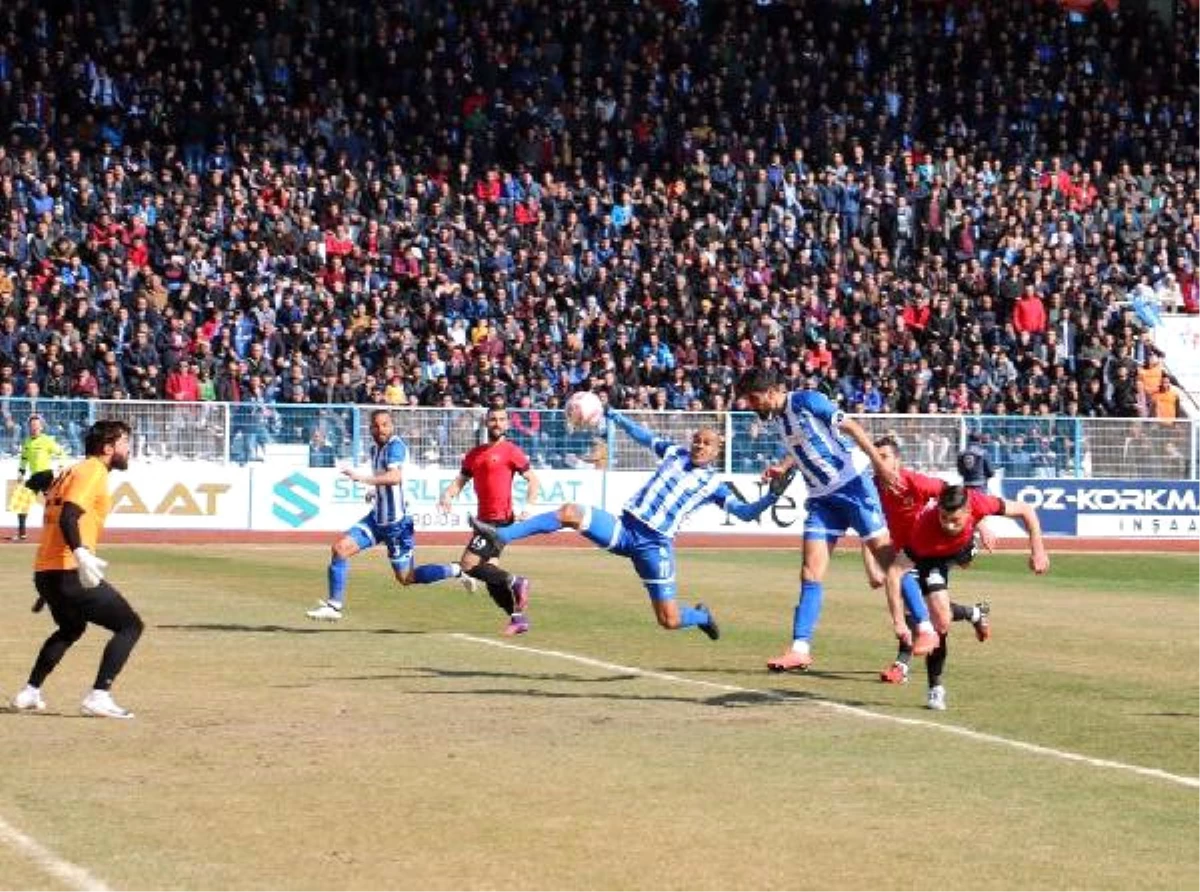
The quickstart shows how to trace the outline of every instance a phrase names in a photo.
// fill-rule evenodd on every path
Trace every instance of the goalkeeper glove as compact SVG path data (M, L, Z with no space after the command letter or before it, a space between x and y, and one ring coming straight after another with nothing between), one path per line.
M86 589L96 588L104 578L104 570L107 566L107 562L95 555L85 547L74 548L73 554L78 564L78 574L81 585Z
M785 493L796 475L798 470L796 465L791 465L785 470L777 473L771 476L768 487L770 494L777 499Z

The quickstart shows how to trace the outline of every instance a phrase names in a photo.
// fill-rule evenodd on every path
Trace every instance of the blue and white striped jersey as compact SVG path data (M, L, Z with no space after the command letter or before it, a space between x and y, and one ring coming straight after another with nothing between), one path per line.
M376 485L373 513L375 521L382 526L390 525L398 522L406 516L407 511L402 482L394 485ZM371 455L373 474L377 476L385 473L390 469L401 467L407 458L408 450L404 441L398 435L394 435L382 446L372 444Z
M836 491L860 475L870 462L853 442L839 431L837 426L844 419L844 413L821 392L804 390L789 393L782 414L773 419L790 453L794 455L806 484L808 497L819 497Z
M723 507L726 501L735 495L727 483L717 478L718 469L713 465L698 467L693 464L688 449L671 443L667 440L655 437L652 448L663 460L649 480L626 503L623 510L666 538L673 538L688 515L706 503L713 502Z

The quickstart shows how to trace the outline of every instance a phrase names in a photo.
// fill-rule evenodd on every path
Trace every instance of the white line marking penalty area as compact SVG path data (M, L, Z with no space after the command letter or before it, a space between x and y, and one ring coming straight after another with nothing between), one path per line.
M16 828L0 817L0 841L25 856L41 869L71 888L86 892L107 892L109 887L102 881L83 868L77 866L61 858L31 837Z
M1200 790L1200 778L1174 774L1163 770L1092 757L934 721L896 716L817 697L806 698L802 701L779 692L743 687L612 663L572 653L518 645L463 633L449 633L449 637L484 645L570 661L595 668L670 682L732 693L749 694L768 699L809 703L863 719L886 722L913 727L927 728L973 740L1094 767L1123 771Z

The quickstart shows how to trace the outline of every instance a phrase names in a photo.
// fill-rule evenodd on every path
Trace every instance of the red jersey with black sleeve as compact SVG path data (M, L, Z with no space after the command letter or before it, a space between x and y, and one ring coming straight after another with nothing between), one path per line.
M946 485L945 481L904 468L899 472L899 486L894 491L879 485L879 495L892 543L898 551L907 545L918 514L930 501L938 498Z
M483 444L470 450L463 459L461 474L473 481L478 503L478 518L488 523L507 523L513 521L512 483L515 475L527 472L530 467L529 459L522 449L507 439L493 443Z
M936 504L931 504L920 510L915 520L907 544L907 552L915 559L930 559L955 557L971 546L976 526L980 520L992 515L1004 515L1006 508L1003 499L972 489L968 491L970 518L958 536L951 536L946 533L939 520L939 510Z

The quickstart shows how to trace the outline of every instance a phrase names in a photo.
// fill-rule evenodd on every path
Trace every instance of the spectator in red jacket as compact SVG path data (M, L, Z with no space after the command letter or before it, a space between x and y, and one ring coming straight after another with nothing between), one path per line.
M533 225L539 222L540 218L540 206L536 197L529 197L523 202L518 203L515 208L514 214L514 218L517 224L524 226Z
M477 182L475 188L475 194L476 198L490 205L498 203L501 197L501 183L498 170L490 167L486 172L484 179Z
M165 396L171 401L189 402L199 401L199 380L192 363L185 359L177 365L167 376L165 387Z
M1179 276L1179 282L1184 312L1192 315L1200 314L1200 283L1195 273L1189 265L1181 268Z
M1033 288L1027 285L1022 294L1016 302L1013 311L1013 323L1015 330L1019 333L1025 331L1029 332L1031 336L1039 336L1045 331L1047 324L1047 315L1044 303L1041 298Z
M922 291L909 301L901 313L906 328L922 334L928 325L932 313L929 303L928 295Z

